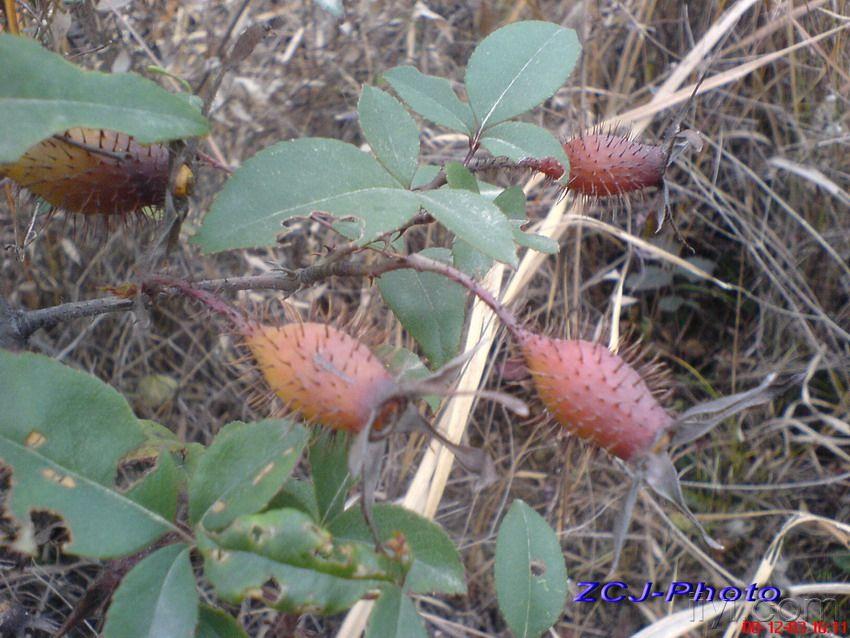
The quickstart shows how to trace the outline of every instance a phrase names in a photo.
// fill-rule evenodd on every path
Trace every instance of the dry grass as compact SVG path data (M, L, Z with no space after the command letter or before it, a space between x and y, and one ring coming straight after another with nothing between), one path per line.
M314 134L361 143L354 107L361 87L395 64L410 63L429 73L461 80L463 65L477 40L511 19L545 19L577 28L585 51L571 82L530 118L562 136L612 117L646 129L643 138L659 139L672 111L631 110L649 103L665 83L683 99L698 74L706 74L705 90L684 119L706 138L705 150L681 159L669 175L674 215L683 234L724 286L673 271L675 259L691 256L669 231L643 237L651 246L623 240L623 228L640 236L641 221L659 204L653 196L619 205L595 204L580 211L595 220L583 223L571 201L552 229L561 236L561 255L528 263L527 281L513 307L532 323L553 333L591 334L602 340L631 332L661 354L673 374L674 408L755 385L771 370L808 371L805 383L763 410L753 410L676 453L690 504L726 551L705 550L687 523L643 494L617 577L625 582L699 580L718 585L753 582L756 574L786 589L805 584L848 583L850 574L834 560L848 548L850 511L850 195L850 46L846 30L812 42L817 35L850 25L850 6L842 0L802 2L692 3L664 0L425 3L413 10L404 3L349 1L342 25L309 2L253 1L243 22L278 17L282 26L225 82L214 110L214 153L234 165L275 140ZM491 404L481 403L463 423L468 440L486 447L498 463L500 481L484 491L474 490L471 477L456 467L437 493L436 517L462 548L469 581L468 597L420 600L434 635L507 635L493 596L492 563L496 526L513 498L523 498L545 516L561 535L570 578L575 581L604 579L611 560L610 530L625 488L623 467L538 416L523 424ZM33 348L98 375L130 398L140 416L164 422L189 440L207 442L226 421L266 417L269 406L250 407L251 382L233 368L234 344L192 306L174 301L142 314L75 322L34 336ZM150 63L128 24L168 69L194 82L240 1L135 2L116 16L74 10L67 38L56 42L86 64L110 66L121 50L130 52L135 69ZM154 229L87 236L57 215L22 255L7 249L0 264L0 293L19 305L32 308L99 295L98 287L128 280ZM37 562L4 562L0 576L10 596L47 619L66 617L95 569L57 556L50 542ZM277 265L306 265L318 245L306 228L285 247L202 259L184 247L169 261L170 272L198 276L257 273ZM677 610L661 601L639 605L568 605L557 636L628 636ZM345 307L355 322L405 341L374 290L340 280L298 295L299 307ZM386 476L386 498L401 498L422 457L421 441L396 442ZM486 384L532 399L527 381L505 381L512 348L498 337L482 374ZM711 54L694 47L729 6L750 5ZM426 129L423 146L427 160L444 161L462 154L462 140ZM140 381L152 374L169 375L179 386L174 398L152 406L139 391ZM617 283L652 266L676 273L672 285L637 292ZM204 169L187 231L197 224L223 177ZM31 208L19 198L14 227L4 206L1 241L14 245L28 223ZM245 604L241 617L254 636L272 635L273 615ZM556 192L534 185L531 212L542 219L555 202ZM304 629L331 636L342 619L303 619ZM727 616L716 630L685 624L691 635L735 635ZM695 72L670 80L681 60L696 60ZM261 305L269 296L246 293L240 302ZM112 37L116 40L96 56L84 53ZM846 596L834 619L850 620ZM666 624L655 635L680 635ZM771 56L807 39L807 45ZM797 520L801 512L823 517Z

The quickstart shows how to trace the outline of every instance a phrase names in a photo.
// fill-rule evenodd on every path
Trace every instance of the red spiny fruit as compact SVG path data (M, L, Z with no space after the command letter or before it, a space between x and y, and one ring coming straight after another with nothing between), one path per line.
M612 353L603 345L583 340L568 340L549 338L520 329L517 336L522 352L539 394L547 409L560 424L583 439L592 441L623 460L629 460L651 451L662 435L673 423L673 419L653 395L642 375L621 357Z
M112 215L137 212L148 206L163 206L169 179L169 153L166 146L159 144L146 146L138 144L132 136L110 131L76 128L42 141L29 149L17 162L0 166L0 176L4 175L58 208L86 215ZM180 195L189 188L184 183L175 186L175 194ZM183 179L191 182L191 171L184 166Z
M625 136L611 133L597 133L575 138L565 142L563 148L570 161L570 172L566 189L591 197L617 196L653 186L661 186L667 165L667 154L663 146L657 146L640 143Z
M396 382L379 359L362 343L344 332L323 323L293 323L280 326L253 325L241 328L246 342L270 388L292 409L298 412L308 421L338 430L357 432L367 425L375 410L378 414L372 426L378 429L389 419L398 407L397 401L386 401L397 387Z

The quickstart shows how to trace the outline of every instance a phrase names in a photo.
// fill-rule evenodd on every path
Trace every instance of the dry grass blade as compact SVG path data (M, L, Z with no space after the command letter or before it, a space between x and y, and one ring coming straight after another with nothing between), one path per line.
M698 278L709 282L724 290L732 291L737 289L737 286L720 280L694 264L660 247L617 227L593 218L580 215L575 215L564 218L561 224L564 228L573 226L584 227L606 233L644 251L653 258L667 262L681 269Z
M850 194L827 176L821 171L812 167L808 167L781 157L773 157L768 161L771 165L797 175L809 181L818 187L823 189L846 206L850 207Z
M824 39L850 28L850 22L842 25L777 51L762 55L754 60L734 67L717 75L706 77L696 94L700 95L740 79L757 70L800 49L805 48ZM613 118L603 121L599 126L610 126L635 122L646 122L649 117L671 107L685 102L690 99L697 87L696 83L683 89L672 91L662 100L654 99L648 104L625 112ZM639 131L643 129L636 125L635 129Z

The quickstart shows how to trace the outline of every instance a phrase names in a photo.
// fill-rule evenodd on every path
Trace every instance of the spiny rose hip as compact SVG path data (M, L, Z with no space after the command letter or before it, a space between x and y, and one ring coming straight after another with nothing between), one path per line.
M661 434L672 425L673 419L655 398L641 375L621 357L612 353L601 344L580 340L566 340L549 338L523 330L518 335L520 346L539 395L549 411L560 424L584 439L592 441L625 461L651 451Z
M136 212L150 206L158 207L163 205L169 180L169 153L166 146L159 144L145 146L138 144L131 136L110 131L76 128L42 141L29 149L17 162L0 166L0 176L5 175L59 209L87 215L113 215ZM191 181L191 170L182 166L182 181ZM185 184L176 184L175 193L180 194L187 189Z
M338 430L357 432L367 425L375 409L381 409L373 425L377 429L392 415L396 405L392 402L384 404L385 400L397 387L393 378L381 362L364 344L345 333L328 325L319 323L293 323L281 326L253 326L243 331L245 340L269 386L291 408L299 412L306 420Z
M663 147L645 144L630 139L626 136L600 133L575 138L565 142L563 148L570 161L570 172L566 189L588 196L595 197L616 196L662 184L667 164L667 155Z

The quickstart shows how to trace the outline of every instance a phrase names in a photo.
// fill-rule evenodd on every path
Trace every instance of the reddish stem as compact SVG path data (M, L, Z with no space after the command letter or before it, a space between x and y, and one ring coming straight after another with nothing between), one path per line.
M425 271L439 274L461 285L478 297L484 303L489 306L515 338L520 339L524 331L520 326L516 317L485 288L473 278L451 266L435 260L430 259L419 254L403 256L400 260L410 268L421 272Z
M411 255L388 255L387 261L362 268L356 268L356 274L372 277L377 277L388 272L405 269L410 269L420 272L430 272L441 275L465 288L475 295L491 309L516 339L520 340L525 332L520 326L516 317L485 288L473 278L450 265L416 254ZM144 287L149 294L157 292L164 288L176 289L191 297L200 301L212 310L227 318L236 329L244 334L250 333L253 329L247 318L240 312L214 293L200 289L185 281L166 277L155 277L146 282Z
M251 333L253 328L244 315L221 298L213 293L193 287L189 282L165 277L155 277L146 282L145 287L164 288L174 288L195 299L200 301L212 310L225 317L242 335Z

